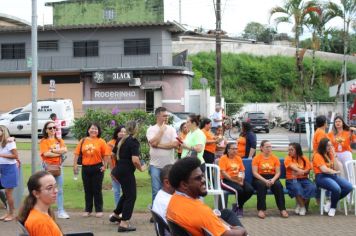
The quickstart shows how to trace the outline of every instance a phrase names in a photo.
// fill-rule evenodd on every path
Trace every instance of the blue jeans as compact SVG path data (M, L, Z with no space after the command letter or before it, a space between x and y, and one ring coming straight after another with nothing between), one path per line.
M63 166L61 169L61 175L60 175L56 177L55 178L57 185L58 189L57 198L57 205L58 213L60 213L64 211L64 207L63 190ZM45 169L46 163L43 163L42 165L45 171Z
M295 179L291 180L286 180L286 187L288 191L289 196L292 198L298 196L302 197L304 199L309 199L315 196L316 192L316 186L308 179Z
M336 208L337 206L338 201L348 195L352 190L352 185L345 179L335 174L326 174L322 173L316 175L316 182L317 186L325 189L331 192L331 208Z
M113 179L112 180L112 186L114 194L115 205L116 207L120 199L121 190L121 186L119 182Z
M160 175L161 169L158 168L152 165L150 165L149 173L151 177L152 195L152 205L154 200L159 190L161 189L162 185L161 181L160 180Z

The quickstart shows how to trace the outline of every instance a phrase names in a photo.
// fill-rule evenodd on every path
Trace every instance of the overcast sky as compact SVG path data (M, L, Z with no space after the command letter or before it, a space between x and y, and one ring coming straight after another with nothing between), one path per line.
M222 4L222 29L232 35L238 35L242 33L247 23L253 21L268 25L269 23L269 10L275 6L282 6L284 0L221 0ZM217 0L181 0L182 16L182 23L196 28L201 26L205 29L215 29L215 24L214 3ZM0 0L0 12L21 18L30 22L31 20L31 0ZM50 2L50 0L37 0L38 10L38 24L42 25L43 23L48 24L52 24L52 8L44 6L45 2ZM174 20L179 21L179 0L164 0L165 8L165 20ZM280 24L278 27L278 33L287 33L291 35L291 25L285 24ZM342 20L335 20L330 24L341 29L342 27ZM335 2L339 3L339 0L332 0ZM52 0L54 2L62 0ZM271 26L273 26L273 22L271 22Z

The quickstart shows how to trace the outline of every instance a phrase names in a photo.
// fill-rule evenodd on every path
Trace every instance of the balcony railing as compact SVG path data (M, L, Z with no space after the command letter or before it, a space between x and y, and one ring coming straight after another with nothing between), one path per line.
M54 71L59 70L68 70L93 69L98 68L102 69L109 68L116 68L147 67L168 66L172 66L172 54L165 54L157 53L157 54L130 56L125 55L121 54L109 55L101 55L97 57L84 57L62 56L39 56L38 61L38 70ZM12 59L10 60L4 59L0 61L0 72L28 71L32 70L27 65L26 59Z

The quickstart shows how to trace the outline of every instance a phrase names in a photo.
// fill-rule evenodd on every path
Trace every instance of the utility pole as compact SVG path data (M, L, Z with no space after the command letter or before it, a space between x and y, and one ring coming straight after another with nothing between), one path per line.
M181 24L182 23L181 12L182 8L181 10L181 0L179 0L179 23Z
M216 103L219 103L221 106L221 95L222 87L221 68L221 0L217 0L216 3L216 33L216 62L215 81L216 99Z
M37 51L37 0L32 0L32 20L31 37L31 41L32 73L32 78L31 82L32 88L32 116L31 123L32 121L31 132L32 141L31 146L31 170L32 174L36 172L38 156L38 125L37 112L38 114L37 105L37 97L38 93L37 82L38 69L37 68L38 64Z

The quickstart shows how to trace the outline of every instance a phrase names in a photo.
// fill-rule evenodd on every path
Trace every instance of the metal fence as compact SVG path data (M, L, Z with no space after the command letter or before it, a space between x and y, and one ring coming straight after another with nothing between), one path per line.
M55 70L72 69L95 68L106 68L129 67L144 67L167 66L172 66L172 53L152 53L148 55L138 55L136 56L120 54L102 54L96 57L73 57L72 55L64 56L39 56L38 61L38 70ZM30 65L27 65L26 59L4 59L0 61L0 70L4 72L7 71L30 71Z

